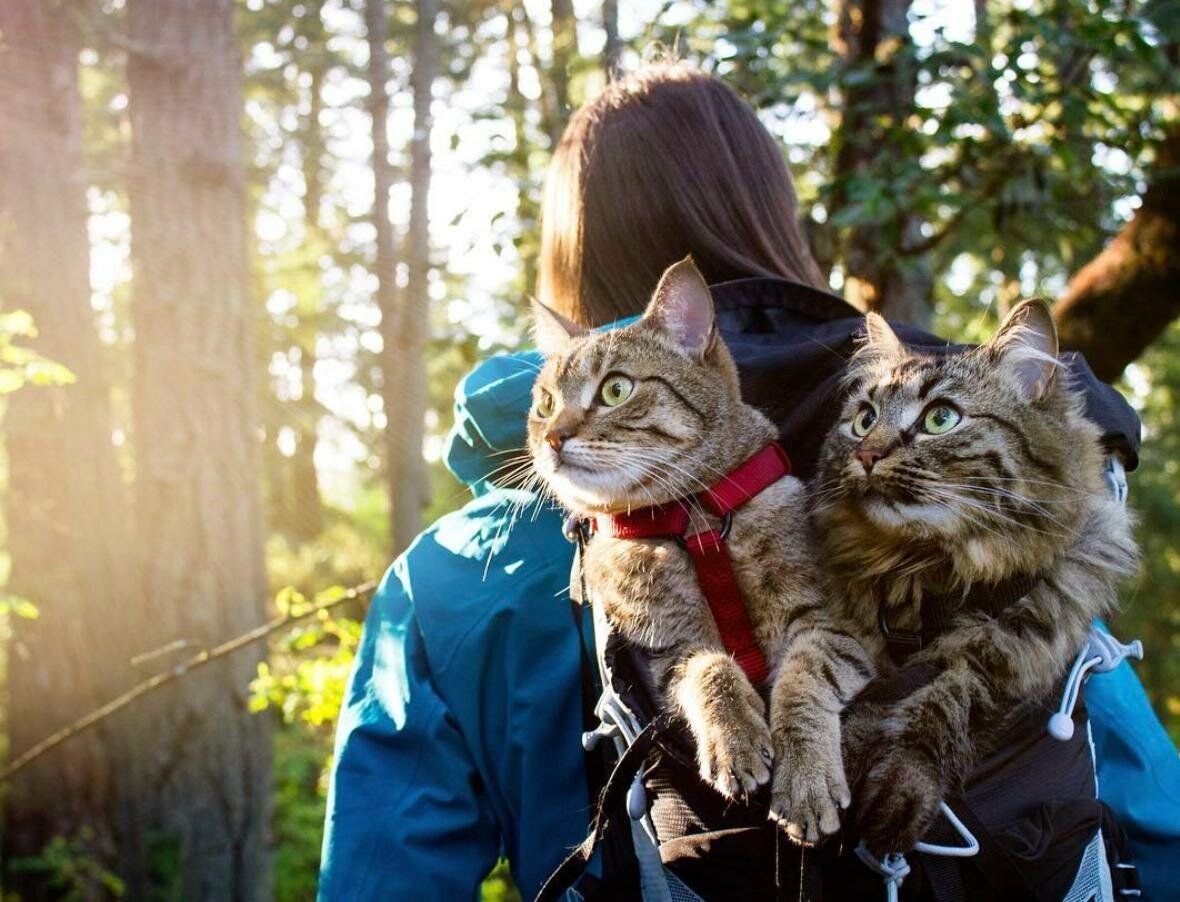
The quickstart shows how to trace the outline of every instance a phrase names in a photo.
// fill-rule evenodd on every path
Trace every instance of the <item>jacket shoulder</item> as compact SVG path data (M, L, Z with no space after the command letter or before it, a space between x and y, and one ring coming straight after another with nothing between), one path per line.
M561 533L561 513L530 492L493 489L458 510L444 516L421 534L391 569L382 592L398 592L412 609L430 653L432 667L444 667L461 645L477 637L496 616L538 604L537 592L544 589L547 602L560 602L551 596L567 586L572 550Z

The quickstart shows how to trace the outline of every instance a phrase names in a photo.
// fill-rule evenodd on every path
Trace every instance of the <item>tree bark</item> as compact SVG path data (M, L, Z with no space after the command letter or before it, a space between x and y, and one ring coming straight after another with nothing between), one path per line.
M315 463L320 409L315 396L315 371L318 333L315 322L324 305L323 280L316 280L313 297L299 305L299 315L311 321L301 322L297 328L301 392L299 401L293 405L296 439L292 462L289 534L300 540L314 539L323 530L323 506ZM319 117L323 108L322 85L324 76L322 58L313 55L311 59L308 112L299 136L304 180L304 225L307 244L317 250L327 246L321 216L323 192L325 141ZM304 21L305 28L310 24L314 30L307 36L312 47L323 46L324 36L318 15L307 14Z
M905 49L911 45L907 16L911 0L843 0L839 11L836 42L847 67L874 68L873 78L845 85L842 114L836 137L835 173L837 180L832 215L849 203L844 185L849 179L871 172L888 172L888 155L902 152L882 134L886 123L901 123L913 105L916 86L915 75L905 63ZM927 255L902 256L896 250L922 241L919 218L902 213L891 231L876 225L852 226L844 240L845 297L862 310L876 310L889 318L926 326L929 322L932 309L933 272ZM895 232L889 247L882 240L889 231Z
M127 66L132 134L131 206L135 375L133 389L136 521L143 574L134 642L145 650L181 638L209 646L264 622L266 611L255 386L257 309L250 292L240 66L236 43L233 0L132 0L127 4L131 51ZM181 691L166 691L136 709L126 769L132 781L130 836L126 842L128 898L149 898L147 859L149 836L154 850L179 855L179 885L166 891L189 900L268 899L271 885L269 843L272 722L246 710L247 687L265 653L258 648L218 662L187 679Z
M603 0L602 9L603 27L605 35L605 40L602 55L602 65L608 81L613 81L618 77L621 71L621 60L623 48L623 44L619 34L618 21L618 0Z
M1174 123L1158 148L1149 185L1133 218L1093 260L1076 273L1052 309L1063 347L1082 352L1099 378L1113 382L1180 314L1180 123Z
M549 119L548 126L551 148L556 148L571 112L570 91L571 67L577 51L576 22L572 0L551 0L551 52L550 83L552 91L552 115Z
M11 568L7 591L32 601L41 612L37 621L13 617L7 667L7 739L10 753L15 755L112 695L128 676L114 649L129 591L125 496L112 441L109 397L90 299L86 180L82 151L82 115L78 84L78 39L69 10L47 0L4 0L0 5L0 241L0 298L7 310L24 309L33 316L41 335L32 343L40 353L69 367L77 382L61 387L26 386L8 399L4 428L7 456L6 525ZM79 840L77 850L109 868L114 861L113 766L107 736L97 731L41 759L13 780L5 800L4 861L37 854L55 836ZM45 898L44 875L14 873L8 875L4 889L27 899Z
M537 282L537 261L539 242L536 235L539 209L530 157L531 148L528 130L528 101L520 91L521 52L532 54L526 37L525 46L521 46L522 25L520 18L526 14L521 4L508 2L504 4L507 38L507 66L509 82L504 108L513 126L513 152L508 162L517 192L516 216L519 236L516 246L520 256L523 273L523 283L525 291L535 291ZM531 59L532 64L539 69L536 59Z
M389 27L385 0L365 0L365 17L369 52L368 67L369 96L367 104L370 117L373 150L374 194L372 220L376 236L375 268L377 279L376 299L381 316L380 329L383 345L380 361L382 377L382 400L387 422L383 435L391 537L398 535L399 494L394 475L400 447L390 421L402 401L397 382L398 364L397 357L399 312L396 276L396 239L389 213L390 196L395 180L388 138L388 124L390 104L387 84L390 74L387 46ZM397 540L391 538L392 543L400 551Z
M375 186L374 222L377 228L377 262L383 343L382 372L388 481L391 501L391 539L395 554L407 548L421 526L422 513L429 500L428 478L422 454L427 393L424 351L429 329L429 282L430 260L428 201L430 186L433 83L439 62L435 25L438 14L437 0L417 0L412 79L414 126L410 146L411 206L404 249L408 281L399 299L394 280L393 231L388 219L388 198L393 178L385 129L388 112L387 78L388 62L384 44L387 26L381 0L370 0L366 6L370 51L370 109L373 131Z

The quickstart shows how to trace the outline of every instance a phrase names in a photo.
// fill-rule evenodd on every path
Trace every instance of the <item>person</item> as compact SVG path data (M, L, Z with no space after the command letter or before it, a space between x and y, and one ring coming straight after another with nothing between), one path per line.
M320 899L471 898L499 858L506 858L523 897L531 897L563 855L586 835L593 783L579 739L585 727L582 662L593 641L572 616L568 593L572 548L562 536L560 511L501 478L518 468L536 356L524 353L490 358L459 384L445 462L474 494L468 505L436 522L392 565L373 598L339 720L323 848ZM859 313L829 293L798 227L798 203L779 148L749 106L720 81L678 64L659 64L614 83L572 117L549 170L543 209L539 295L549 306L581 324L600 326L640 313L665 266L690 253L713 288L720 326L743 366L743 388L774 408L796 468L805 474L814 460L827 415ZM1087 693L1100 760L1100 785L1140 855L1145 894L1168 898L1167 858L1180 852L1180 763L1133 673L1125 666L1091 680ZM1125 404L1090 376L1090 413L1106 430L1110 450L1134 468L1139 424Z

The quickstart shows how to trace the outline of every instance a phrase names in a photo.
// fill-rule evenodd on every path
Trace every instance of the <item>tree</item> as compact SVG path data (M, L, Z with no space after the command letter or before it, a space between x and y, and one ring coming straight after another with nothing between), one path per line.
M620 37L618 27L618 0L603 0L602 9L603 28L605 37L602 55L602 65L608 81L616 78L620 71L622 63L623 42Z
M905 140L905 125L914 106L916 70L908 19L911 0L843 0L839 7L836 34L844 71L842 107L835 139L833 214L837 217L853 203L862 203L882 177L897 180L907 169L922 177L911 141ZM933 278L929 260L922 256L902 257L897 251L903 245L919 240L922 219L898 199L883 223L855 222L844 237L845 293L849 301L862 309L877 311L888 317L927 326L931 315Z
M133 178L130 185L133 260L135 512L143 575L132 639L143 650L180 639L205 647L262 623L266 615L254 378L256 310L248 275L244 154L241 132L241 62L237 54L233 0L136 0L128 4L128 60ZM263 652L255 651L224 659L139 708L127 750L134 834L126 838L128 889L131 898L147 897L149 839L180 856L179 895L187 899L260 899L268 896L271 724L246 710L246 692Z
M387 420L384 441L390 508L391 534L395 548L399 550L408 544L407 533L416 526L403 506L414 503L414 498L402 495L395 474L401 467L402 446L390 420L405 402L395 375L399 372L398 349L400 323L396 277L396 239L389 213L390 196L395 180L388 139L389 101L388 87L389 65L387 46L389 28L385 0L365 0L365 19L369 51L368 66L369 95L368 102L373 150L374 196L372 215L376 244L374 265L377 282L376 300L381 314L382 353L381 358L383 404Z
M438 47L435 27L438 14L437 0L416 0L412 84L414 119L410 148L410 172L411 205L404 246L404 258L407 270L406 286L391 323L381 327L385 344L383 371L387 443L387 472L391 490L392 541L396 553L406 548L420 528L422 512L430 496L422 454L425 415L428 399L424 351L429 330L430 227L428 206L431 175L431 148L433 87L438 63ZM381 25L372 12L370 47ZM384 79L377 85L371 79L370 90L385 93ZM388 310L382 306L383 324Z
M18 753L111 695L127 676L115 650L129 594L125 498L112 442L109 396L90 298L86 187L78 77L79 40L70 3L11 0L0 5L0 171L0 296L6 309L30 312L41 333L33 347L72 370L76 382L58 387L31 385L10 396L5 419L8 478L5 513L12 567L8 591L35 604L39 618L12 620L13 639L7 659L7 738L10 750ZM108 733L95 731L35 763L15 780L5 802L4 861L35 856L55 837L70 840L72 849L106 869L113 858L115 780ZM45 892L34 873L10 874L5 888L32 899Z
M1154 168L1140 206L1133 217L1096 257L1079 270L1053 308L1063 346L1081 351L1099 377L1113 382L1180 314L1180 173L1180 122L1174 123L1159 145Z
M551 0L550 6L551 18L551 63L549 71L549 78L552 94L552 115L549 122L550 148L556 148L571 112L570 82L572 65L578 51L576 24L572 0Z

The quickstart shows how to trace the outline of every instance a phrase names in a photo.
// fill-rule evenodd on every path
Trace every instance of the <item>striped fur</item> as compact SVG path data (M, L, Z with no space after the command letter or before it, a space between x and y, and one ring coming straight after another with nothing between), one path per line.
M1097 427L1083 416L1082 398L1067 385L1056 363L1056 336L1048 310L1042 302L1027 302L1013 311L990 344L958 355L929 356L908 352L881 318L869 315L867 340L849 375L850 393L842 416L825 443L811 504L829 570L865 635L875 633L882 605L892 627L915 628L922 599L1025 573L1044 577L1028 595L993 618L979 613L960 613L949 632L910 660L935 665L942 674L930 685L891 707L857 706L846 727L845 763L857 789L858 822L873 852L908 851L930 825L940 800L956 787L1004 726L1005 716L1018 702L1045 697L1061 678L1094 618L1114 611L1118 582L1136 570L1137 556L1128 515L1102 484L1104 456ZM943 434L929 434L926 416L942 405L960 413L959 424ZM872 408L877 419L865 435L856 434L857 417Z
M584 565L592 596L621 635L648 651L656 683L670 709L680 712L695 738L702 777L728 798L747 794L772 780L772 815L795 841L812 843L839 828L839 811L850 802L840 752L840 712L874 673L869 658L832 611L808 523L803 485L785 476L736 512L727 544L754 630L772 668L769 697L764 699L725 650L687 553L671 539L617 540L602 534L589 541ZM742 402L736 370L728 350L715 333L709 290L690 260L669 269L641 322L609 333L585 333L542 308L537 310L539 344L549 353L536 382L528 445L535 469L565 508L580 514L620 511L678 500L704 490L777 437L774 427L760 412ZM616 407L603 403L603 384L620 373L634 384L632 395ZM690 533L718 523L694 506Z

